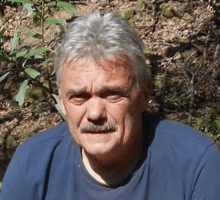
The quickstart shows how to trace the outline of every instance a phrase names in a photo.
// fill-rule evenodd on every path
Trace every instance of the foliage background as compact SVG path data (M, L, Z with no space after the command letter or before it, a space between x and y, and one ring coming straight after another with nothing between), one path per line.
M104 13L110 11L116 12L133 26L141 37L145 44L146 61L151 72L154 83L148 110L158 114L162 117L187 124L203 132L220 146L220 58L220 5L219 1L185 0L160 0L156 1L132 0L83 0L77 1L33 0L31 4L29 0L5 0L0 3L0 123L0 177L1 181L8 163L16 147L30 137L60 123L63 117L58 113L59 107L53 69L55 50L58 46L69 22L96 9Z

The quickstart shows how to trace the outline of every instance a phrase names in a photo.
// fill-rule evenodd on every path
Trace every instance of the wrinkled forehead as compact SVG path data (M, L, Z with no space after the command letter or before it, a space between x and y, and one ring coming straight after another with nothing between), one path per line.
M70 57L72 56L66 58L63 62L61 70L64 70L68 68L76 69L77 68L79 69L86 70L85 68L92 65L97 67L97 69L99 69L103 70L107 73L112 75L113 76L117 76L117 73L123 69L124 72L127 72L123 74L126 76L129 76L133 81L135 78L135 77L132 70L131 62L128 56L124 54L116 54L118 55L102 56L104 57L95 58L90 56L84 57L76 57L78 58Z

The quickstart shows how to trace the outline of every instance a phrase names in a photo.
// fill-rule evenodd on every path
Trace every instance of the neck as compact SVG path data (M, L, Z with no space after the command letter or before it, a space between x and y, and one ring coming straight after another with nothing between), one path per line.
M118 185L127 179L134 171L141 154L142 150L142 138L139 138L139 141L135 141L133 147L130 147L130 151L127 150L118 154L117 157L115 157L106 161L107 156L103 156L103 160L102 158L90 155L82 149L81 154L82 152L82 160L85 166L85 167L91 176L96 180L102 184L109 186L114 186Z

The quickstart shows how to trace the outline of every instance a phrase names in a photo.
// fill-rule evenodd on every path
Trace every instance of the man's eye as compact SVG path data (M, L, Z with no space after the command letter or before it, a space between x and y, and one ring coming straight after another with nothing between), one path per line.
M119 94L110 94L107 96L107 100L111 101L112 102L117 102L121 100L122 98L123 97Z
M85 96L73 96L69 98L72 103L78 105L80 105L84 103L87 99Z

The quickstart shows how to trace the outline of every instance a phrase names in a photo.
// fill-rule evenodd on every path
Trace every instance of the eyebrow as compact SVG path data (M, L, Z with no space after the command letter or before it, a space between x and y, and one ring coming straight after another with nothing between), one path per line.
M75 90L77 89L72 89L72 88L67 91L65 95L67 98L71 96L73 96L78 95L83 93L87 93L86 87L84 87L80 89Z
M122 95L125 96L129 96L131 91L130 92L131 88L129 84L128 86L124 87L116 86L106 86L101 89L98 93L100 96L104 95L109 92L117 93Z
M124 96L129 96L131 92L131 88L130 83L129 85L125 87L115 86L105 86L98 91L97 94L98 95L103 96L107 93L110 92L122 94ZM85 88L87 87L82 87L84 88L76 89L72 89L72 88L67 91L65 95L66 95L67 98L71 96L76 96L82 94L89 93L87 89Z

